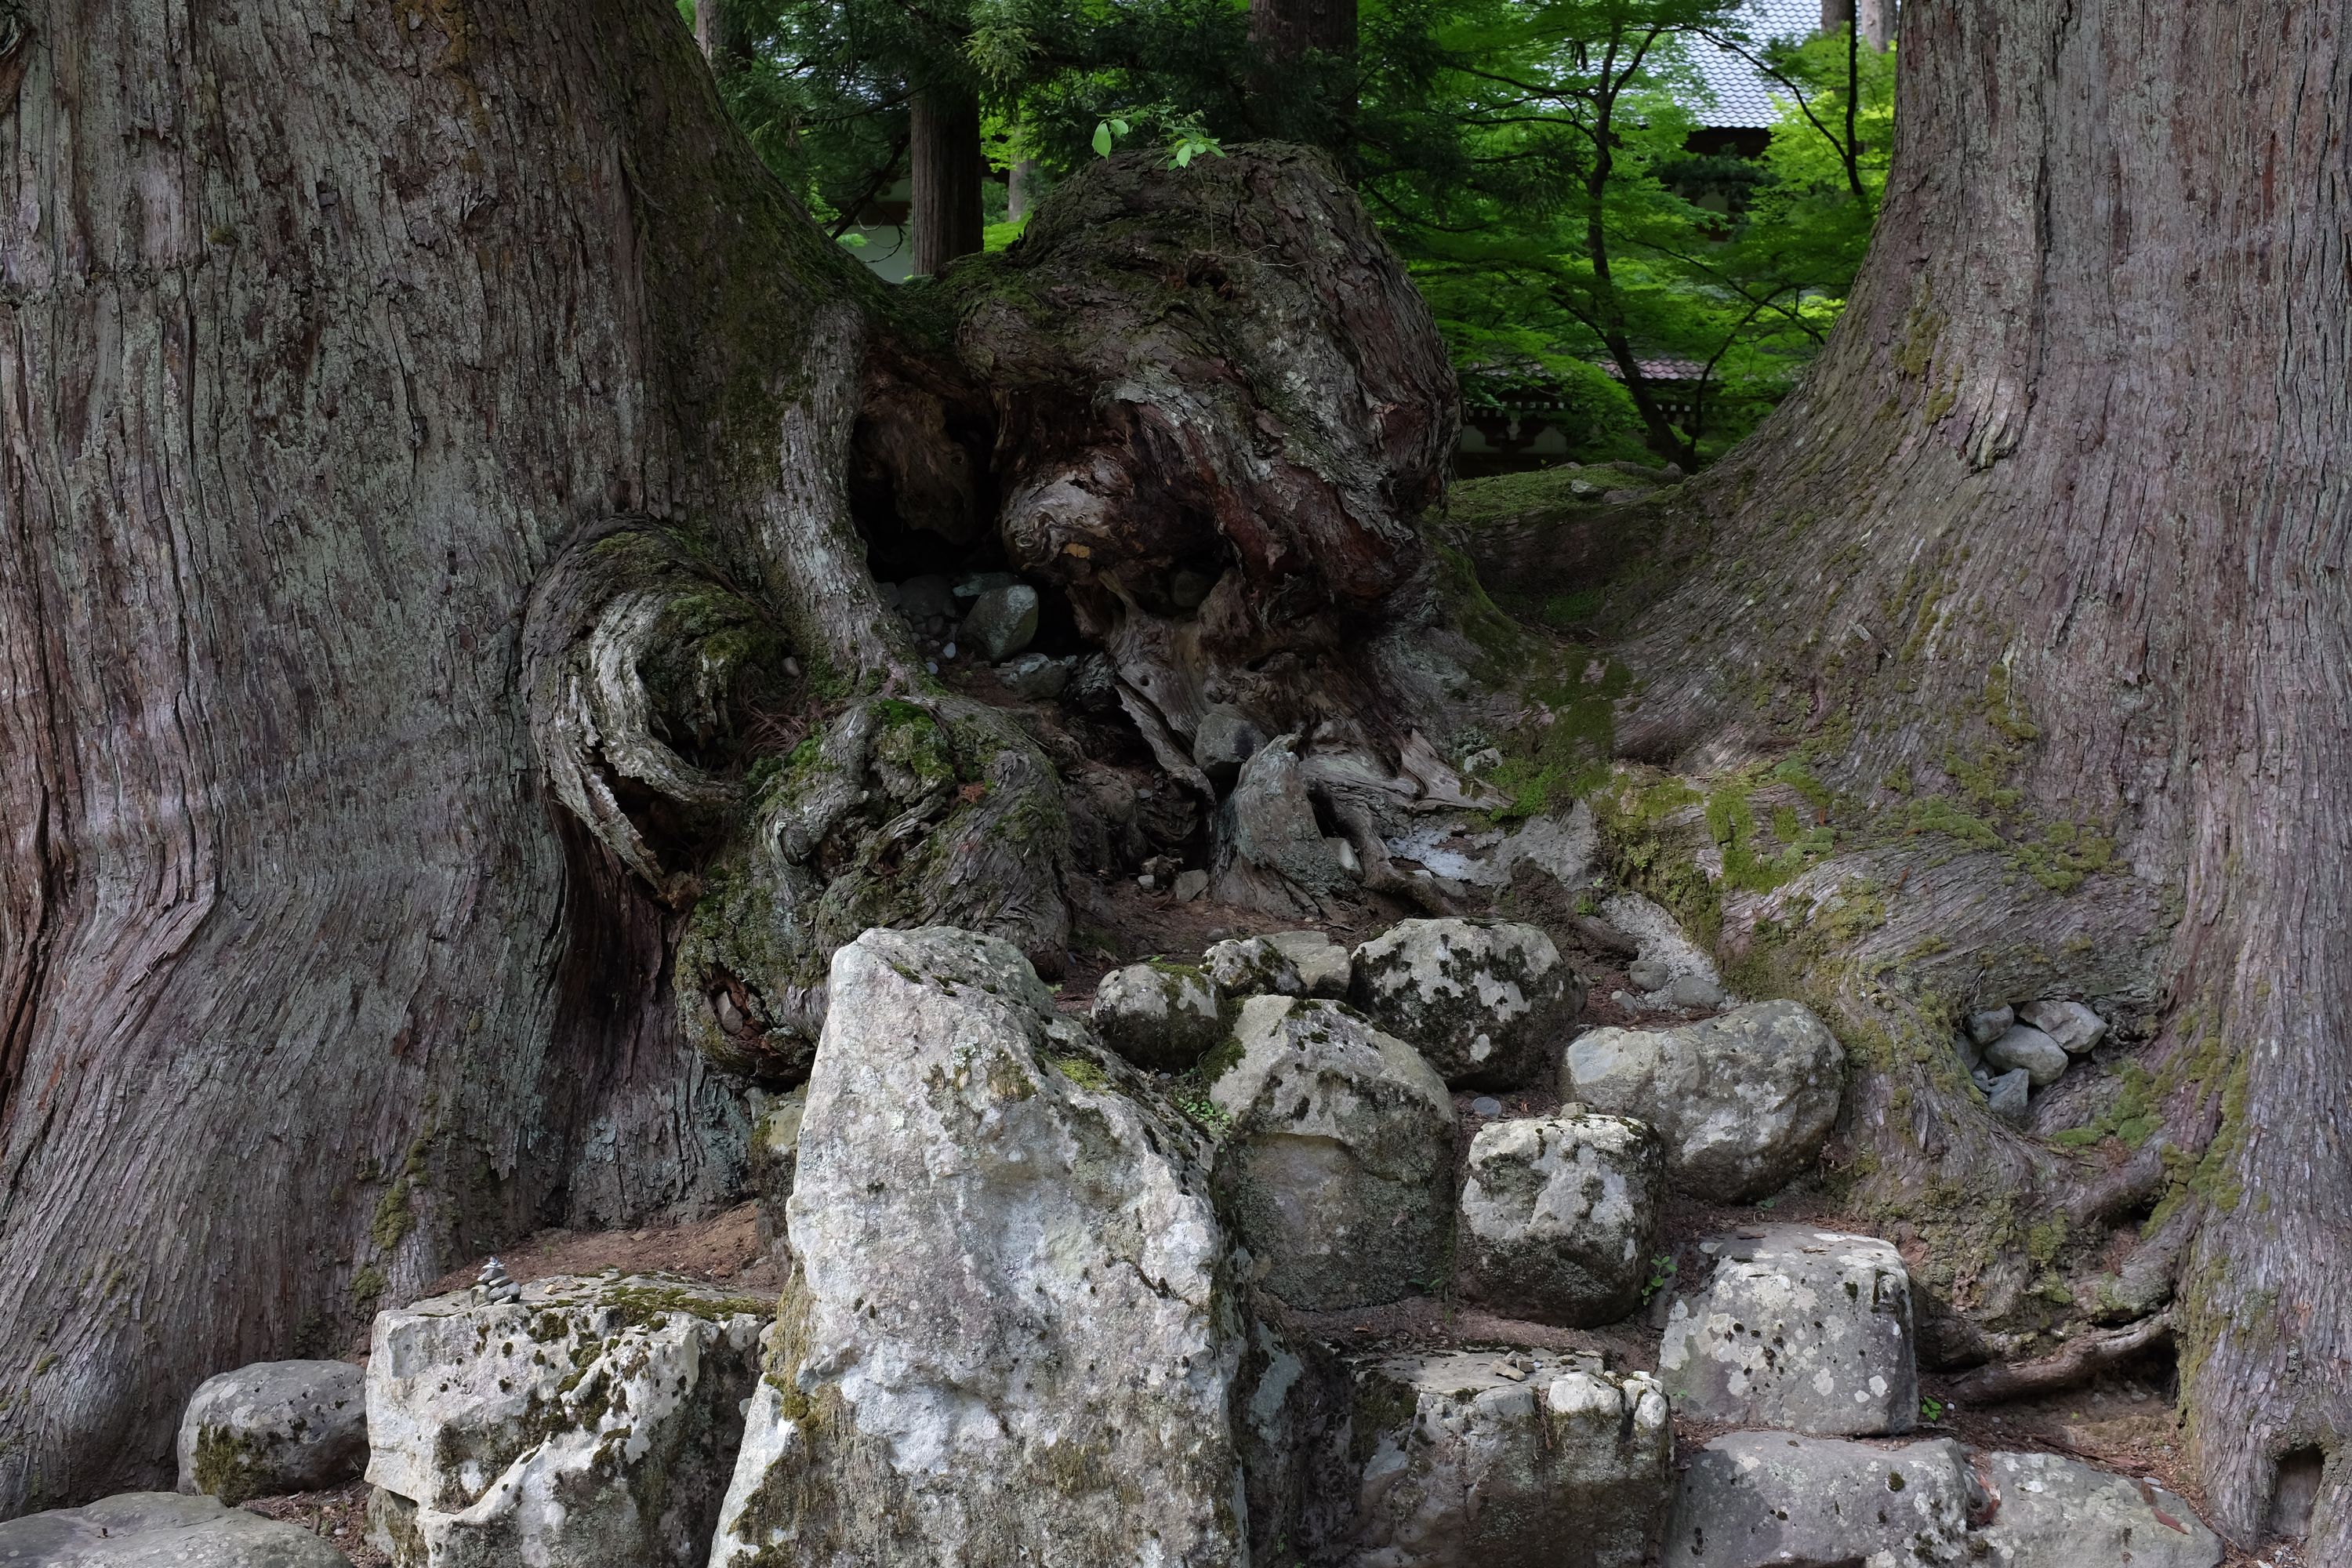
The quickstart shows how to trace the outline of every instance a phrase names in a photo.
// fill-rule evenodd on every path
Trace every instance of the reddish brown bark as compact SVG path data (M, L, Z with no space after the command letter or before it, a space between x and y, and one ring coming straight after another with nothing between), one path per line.
M980 107L976 96L960 84L941 83L915 93L910 108L911 226L915 275L937 275L957 258L981 251L984 241Z
M850 510L856 483L907 529L968 542L994 510L991 404L930 327L897 321L883 289L785 197L730 126L675 13L626 0L404 7L322 21L316 5L250 0L196 26L171 5L82 0L0 37L0 1516L168 1477L169 1436L195 1382L247 1362L348 1345L372 1309L541 1224L618 1225L709 1208L740 1189L745 1110L709 1064L785 1070L814 1031L830 947L873 921L945 921L1012 937L1049 971L1065 945L1066 825L1044 753L1000 711L934 691L872 581ZM1335 487L1369 487L1359 509L1307 519L1370 534L1398 575L1451 414L1368 350L1361 379L1330 332L1356 319L1332 279L1410 292L1386 256L1286 260L1266 298L1315 300L1288 354L1328 371L1293 408ZM834 789L802 837L767 831L743 784L766 736L809 734L865 789ZM873 776L875 710L940 725L958 774ZM1093 360L1079 401L1109 408L1129 379L1177 384L1181 331ZM1191 437L1227 456L1270 434L1226 397ZM1249 296L1214 297L1202 341L1265 342ZM1234 190L1154 167L1146 207ZM1214 213L1229 236L1262 221L1227 200ZM1325 180L1282 224L1345 197ZM1206 226L1198 204L1161 217L1183 237ZM1282 484L1311 498L1316 469L1291 464ZM1268 252L1318 244L1310 221Z

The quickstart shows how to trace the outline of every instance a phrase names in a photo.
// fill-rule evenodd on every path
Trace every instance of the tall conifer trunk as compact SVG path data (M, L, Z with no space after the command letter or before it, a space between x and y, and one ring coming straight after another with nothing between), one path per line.
M978 99L966 88L950 82L925 88L915 95L910 107L909 144L912 194L913 272L935 276L957 258L980 251L983 247L982 158Z
M0 1514L169 1480L171 1433L197 1381L249 1362L348 1347L379 1302L406 1300L456 1262L551 1223L604 1227L702 1212L741 1193L747 1076L805 1073L832 951L873 922L954 925L1010 939L1049 975L1066 956L1069 820L1046 753L1001 710L931 680L875 584L851 510L952 556L999 522L1003 477L1119 476L1086 516L1030 494L1029 518L1094 538L1093 562L1179 530L1181 563L1226 559L1224 643L1181 667L1149 616L1125 621L1119 670L1176 704L1184 677L1296 644L1313 653L1426 569L1409 518L1433 499L1454 427L1454 380L1426 310L1349 194L1292 151L1234 149L1212 174L1122 156L1075 175L1023 256L965 268L913 316L781 191L727 119L676 12L641 0L488 0L339 12L304 0L0 0ZM1156 247L1181 266L1239 226L1253 240L1169 332ZM1126 238L1097 280L1089 236L1115 210ZM959 166L977 184L977 125L963 102ZM1087 549L1053 549L1037 579L1076 573ZM1084 335L1044 300L1093 300ZM1039 418L1118 403L1120 420ZM822 765L777 766L807 738Z
M707 1208L740 1184L742 1111L680 1037L667 977L677 917L541 787L522 662L527 595L584 525L618 515L702 535L734 582L760 586L805 660L869 670L893 657L838 489L849 421L807 423L805 410L855 398L872 286L776 189L725 120L686 33L667 8L623 0L431 6L34 0L0 22L0 1513L157 1478L180 1405L197 1378L251 1360L347 1345L376 1300L404 1298L478 1247L553 1222L609 1226Z
M2116 0L1919 0L1904 16L1897 160L1877 238L1844 321L1799 396L1680 500L1663 556L1688 572L1633 620L1623 653L1643 683L1619 735L1633 753L1707 772L1791 752L1832 790L1842 852L1788 889L1721 894L1726 951L1796 974L1840 1007L1864 1052L1850 1127L1860 1201L1968 1264L1938 1282L1959 1307L2012 1323L2095 1314L2095 1294L2157 1271L2175 1287L2188 1431L2221 1523L2243 1542L2262 1530L2280 1468L2326 1464L2308 1562L2352 1562L2352 605L2345 575L2352 548L2352 277L2344 118L2352 12L2339 2L2154 10ZM2146 1039L2112 1068L2112 1092L2137 1071L2157 1121L2077 1153L1995 1123L1950 1051L1955 1013L2028 995L2084 994ZM1810 918L1834 908L1863 945L1828 962L1802 940ZM2058 1249L2044 1278L2000 1274L2034 1228ZM2101 1274L2096 1249L2113 1237L2135 1247L2144 1273Z

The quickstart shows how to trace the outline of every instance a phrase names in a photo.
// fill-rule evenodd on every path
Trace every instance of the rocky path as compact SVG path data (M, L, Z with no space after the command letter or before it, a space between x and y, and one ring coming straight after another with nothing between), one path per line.
M1048 987L1011 948L959 931L873 932L844 951L816 1076L761 1122L758 1202L688 1227L539 1237L379 1319L366 1362L368 1487L294 1490L323 1436L247 1399L191 1407L189 1443L237 1455L285 1550L433 1568L509 1562L750 1568L774 1562L1290 1563L1404 1568L1476 1563L1749 1568L1790 1562L2305 1568L2288 1549L2230 1557L2179 1487L2166 1365L2127 1363L2082 1389L1979 1410L1926 1372L1906 1246L1837 1212L1826 1177L1843 1071L1839 1042L1798 1004L1732 997L1696 951L1621 904L1619 924L1425 919L1304 929L1140 889L1158 941L1192 921L1206 942ZM234 1374L255 1386L301 1375L278 1367Z

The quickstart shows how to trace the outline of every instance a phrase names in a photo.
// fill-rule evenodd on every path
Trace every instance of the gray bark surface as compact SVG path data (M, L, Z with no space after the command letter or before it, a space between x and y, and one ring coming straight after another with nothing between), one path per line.
M993 401L1001 534L1014 565L1068 594L1079 627L1112 656L1134 709L1189 742L1212 705L1239 706L1270 736L1324 720L1381 737L1415 706L1395 639L1412 640L1415 595L1425 596L1432 559L1414 521L1440 495L1459 424L1455 379L1426 304L1327 159L1302 149L1261 145L1170 174L1157 155L1128 153L1096 162L1057 188L1013 247L961 269L947 283L961 362Z
M2242 1542L2259 1533L2280 1461L2312 1447L2329 1456L2310 1546L2313 1562L2352 1559L2352 1498L2343 1455L2352 1423L2352 1154L2343 1142L2352 1071L2352 601L2347 598L2347 261L2343 193L2347 10L2340 3L2174 10L2055 0L1935 0L1906 8L1896 169L1874 249L1833 342L1804 387L1743 450L1652 514L1665 541L1625 582L1638 611L1623 652L1641 682L1618 737L1633 755L1705 767L1801 752L1838 797L1826 816L1853 847L1772 897L1724 900L1726 947L1803 970L1801 900L1867 884L1880 909L1851 964L1809 971L1870 1049L1846 1117L1863 1202L1942 1240L1987 1241L1987 1215L2013 1215L2012 1251L2039 1216L2074 1212L2070 1247L2146 1227L2156 1248L2184 1208L2203 1217L2179 1272L2180 1358L2191 1443L2220 1522ZM1970 1007L2078 994L2128 1019L2126 1065L2147 1073L2168 1155L2118 1214L2105 1200L2118 1145L2076 1154L1997 1127L1949 1061L1948 1021Z
M740 1190L747 1131L739 1077L804 1075L830 948L870 924L955 923L1006 938L1050 970L1067 940L1068 824L1045 753L1003 713L932 687L867 569L868 520L970 546L994 510L1001 406L964 363L946 290L886 296L773 183L725 118L693 39L668 6L501 0L340 12L270 0L201 13L179 0L41 0L0 30L0 1516L160 1479L186 1394L213 1371L346 1344L376 1304L408 1300L456 1261L550 1223L603 1228L706 1211ZM1412 596L1410 530L1450 434L1451 379L1419 304L1385 253L1356 265L1375 301L1312 293L1301 351L1338 368L1295 416L1321 456L1274 468L1308 523L1371 544L1334 597ZM1235 155L1220 217L1307 247L1345 194L1331 184L1253 216L1292 155ZM1161 178L1190 197L1132 196L1188 236L1227 186ZM1180 333L1086 372L1173 384ZM1205 404L1191 437L1228 456L1255 402ZM1249 298L1213 294L1208 333L1258 340ZM1330 341L1382 312L1405 334L1353 361ZM1150 477L1150 458L1095 445L1110 469Z
M585 523L628 513L728 541L711 569L759 590L813 666L888 668L839 483L867 286L770 184L722 116L689 37L667 9L619 3L195 7L165 0L12 7L0 90L0 1515L157 1476L180 1404L201 1375L296 1348L339 1346L374 1300L404 1297L478 1245L554 1221L608 1225L708 1207L739 1184L742 1113L680 1037L666 973L677 917L541 787L522 674L521 629L532 584Z

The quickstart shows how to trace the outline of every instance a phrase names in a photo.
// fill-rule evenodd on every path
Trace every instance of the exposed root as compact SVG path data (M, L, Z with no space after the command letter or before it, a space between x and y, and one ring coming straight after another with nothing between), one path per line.
M1355 849L1360 865L1362 884L1369 890L1400 899L1434 917L1458 913L1466 892L1458 883L1436 877L1410 877L1397 870L1368 806L1336 792L1327 792L1324 797L1351 847Z
M2105 1222L2148 1205L2163 1193L2170 1178L2168 1158L2178 1158L2179 1151L2170 1140L2152 1137L2126 1163L2085 1184L2066 1204L2065 1212L2076 1226Z
M2167 1312L2112 1332L2078 1338L2056 1355L2033 1362L1984 1366L1961 1376L1951 1386L1952 1398L1972 1405L2005 1403L2075 1385L2150 1347L2169 1342L2173 1331L2172 1315Z
M526 613L522 651L534 743L555 795L667 903L691 902L696 880L678 861L697 827L709 827L738 795L734 781L687 760L673 742L717 746L729 733L740 685L765 685L780 670L784 650L756 606L696 556L683 539L646 519L615 519L591 527L558 555L536 585Z

